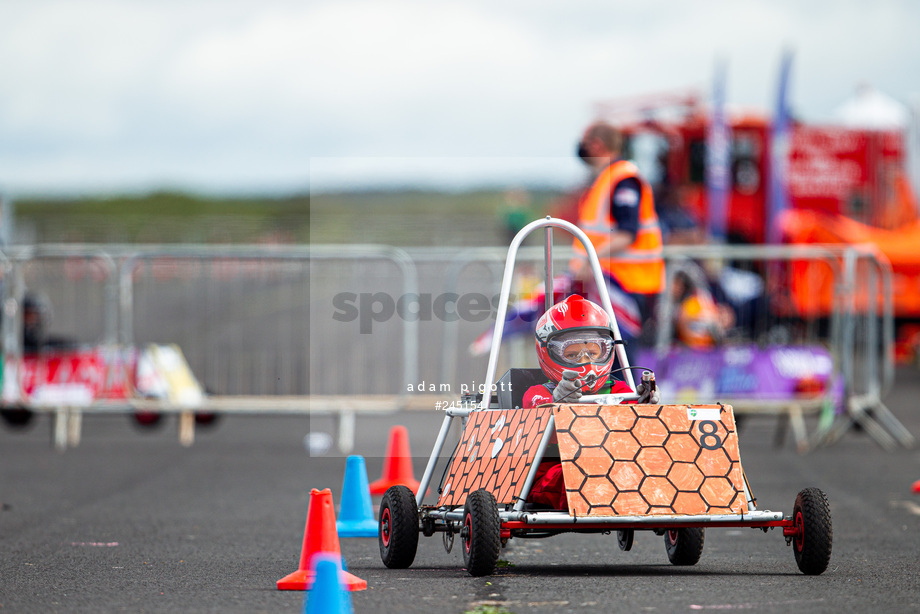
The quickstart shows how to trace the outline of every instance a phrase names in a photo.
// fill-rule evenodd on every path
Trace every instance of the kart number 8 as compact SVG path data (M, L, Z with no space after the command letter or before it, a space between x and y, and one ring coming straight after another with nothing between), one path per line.
M716 422L711 420L700 421L699 427L701 435L699 442L701 447L708 450L716 450L722 447L723 441L721 437L717 434L718 430L718 426Z

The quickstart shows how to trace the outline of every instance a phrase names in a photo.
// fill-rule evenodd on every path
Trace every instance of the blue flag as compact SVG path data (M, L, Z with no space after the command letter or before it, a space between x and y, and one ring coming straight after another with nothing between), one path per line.
M781 214L789 207L787 188L787 174L791 135L790 125L791 116L788 104L788 84L793 56L792 50L786 50L782 58L775 113L771 134L770 147L771 154L768 190L767 233L767 243L774 244L780 242L781 236L779 223Z
M708 208L708 229L715 242L724 243L727 231L728 201L731 180L731 131L727 121L725 109L725 93L726 67L724 62L718 62L713 82L711 115L706 138L706 184Z

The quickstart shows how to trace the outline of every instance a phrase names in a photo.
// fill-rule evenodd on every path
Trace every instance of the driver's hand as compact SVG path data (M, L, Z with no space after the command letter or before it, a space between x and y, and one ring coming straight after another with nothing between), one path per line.
M652 390L651 391L649 386L641 382L637 387L638 398L637 403L640 404L649 404L656 405L660 404L660 394L657 388Z
M566 402L570 403L579 401L582 395L581 389L583 384L580 380L576 379L578 375L576 371L566 370L562 372L564 379L560 381L553 391L553 397L555 402Z
M637 403L642 404L651 404L656 405L660 404L660 394L655 381L654 374L647 371L643 373L641 380L636 387L636 391L638 395Z

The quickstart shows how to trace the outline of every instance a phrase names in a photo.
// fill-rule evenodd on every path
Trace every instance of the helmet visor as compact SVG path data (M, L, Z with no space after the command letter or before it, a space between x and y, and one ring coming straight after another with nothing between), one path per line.
M608 332L602 331L581 331L564 332L551 338L547 343L548 351L553 360L560 364L576 367L586 364L606 364L612 355L613 345L612 335Z

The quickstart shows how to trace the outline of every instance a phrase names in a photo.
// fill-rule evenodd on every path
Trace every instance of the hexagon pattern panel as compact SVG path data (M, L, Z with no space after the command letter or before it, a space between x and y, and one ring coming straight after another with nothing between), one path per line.
M589 405L554 405L555 423L570 515L583 516L721 514L735 514L747 512L736 429L731 406L643 405L624 405L607 406Z
M552 411L551 407L530 409L479 411L471 413L467 420L460 442L451 460L447 474L442 483L441 492L437 505L463 505L468 494L480 488L485 488L493 494L499 504L513 503L521 491L528 471L534 460L540 440L548 425Z

